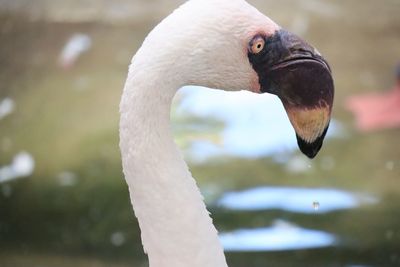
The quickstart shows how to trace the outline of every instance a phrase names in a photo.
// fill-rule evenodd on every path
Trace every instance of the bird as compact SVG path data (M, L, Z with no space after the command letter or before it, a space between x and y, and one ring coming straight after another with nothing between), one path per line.
M143 248L148 257L150 267L226 267L227 263L222 246L218 238L218 233L206 208L202 196L180 151L175 144L170 124L170 111L172 100L178 89L186 85L193 85L230 91L247 90L257 94L269 93L277 95L282 102L295 131L298 145L301 151L310 158L315 157L321 147L330 122L334 93L334 86L330 66L317 50L297 36L281 27L244 0L188 0L164 19L149 33L132 59L121 98L119 130L122 167L134 212L139 224Z

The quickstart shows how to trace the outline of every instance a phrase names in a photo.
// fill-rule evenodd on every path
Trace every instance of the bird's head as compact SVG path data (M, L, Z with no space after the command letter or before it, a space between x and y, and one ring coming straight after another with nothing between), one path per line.
M331 74L331 70L328 64L316 49L308 44L297 36L287 31L281 29L268 36L261 34L255 35L249 43L248 54L249 61L258 76L261 93L271 93L277 95L282 102L288 115L290 121L295 130L298 144L301 151L311 158L315 157L321 147L329 125L333 101L334 91L333 80Z
M259 94L268 93L277 95L283 104L296 133L298 144L301 151L310 158L314 158L320 149L329 125L334 95L334 86L329 65L316 49L294 34L283 29L270 19L243 0L190 0L158 25L147 38L141 50L145 56L140 57L144 66L150 61L156 61L164 67L159 68L162 75L175 78L179 78L183 85L197 85L228 90L248 90ZM141 65L138 59L134 64ZM165 54L160 57L154 55Z

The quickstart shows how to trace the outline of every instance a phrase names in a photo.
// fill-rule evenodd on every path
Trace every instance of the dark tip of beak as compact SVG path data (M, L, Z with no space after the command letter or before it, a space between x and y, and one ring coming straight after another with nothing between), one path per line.
M323 143L323 141L328 129L328 126L327 126L322 134L314 141L310 143L302 139L300 136L296 134L298 146L302 153L303 153L308 157L311 159L312 159L317 155L321 148Z

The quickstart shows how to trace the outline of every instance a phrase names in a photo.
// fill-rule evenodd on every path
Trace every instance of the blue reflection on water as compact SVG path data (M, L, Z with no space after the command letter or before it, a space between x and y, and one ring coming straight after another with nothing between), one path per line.
M294 131L288 119L280 100L276 96L269 94L256 94L245 91L227 93L217 90L211 90L189 86L181 89L185 97L178 109L178 112L190 113L202 117L215 117L225 122L226 126L222 134L223 144L219 146L207 141L200 141L195 143L191 150L191 155L194 159L203 160L211 156L215 156L223 154L246 157L255 157L271 155L275 153L290 152L297 148L296 140ZM342 135L343 131L338 123L333 120L327 137L338 136Z
M230 192L226 193L218 200L217 205L228 209L243 210L252 210L279 209L292 212L305 213L325 213L337 210L355 208L363 204L372 204L378 202L375 197L364 194L357 194L336 189L322 188L306 188L284 187L260 187L237 192ZM318 210L315 210L315 203L318 203Z
M326 247L335 245L337 241L336 237L332 234L326 232L315 230L302 228L293 224L278 219L271 227L252 229L243 229L220 234L220 239L225 251L277 251L303 249Z

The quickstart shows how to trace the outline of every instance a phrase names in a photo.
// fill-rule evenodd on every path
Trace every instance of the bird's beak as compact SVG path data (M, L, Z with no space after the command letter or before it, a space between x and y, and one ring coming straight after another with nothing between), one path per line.
M326 61L322 57L317 50L295 35L284 30L279 30L265 40L264 54L260 55L249 55L249 59L259 76L261 91L271 93L277 95L281 100L285 108L291 123L295 130L299 147L302 152L310 158L314 158L320 149L329 125L334 95L334 86L330 68Z

